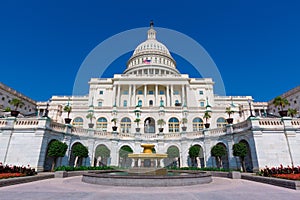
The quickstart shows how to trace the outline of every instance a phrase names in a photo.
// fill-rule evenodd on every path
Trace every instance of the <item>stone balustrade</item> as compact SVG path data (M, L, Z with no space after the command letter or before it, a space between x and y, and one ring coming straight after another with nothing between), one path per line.
M258 128L266 129L270 128L274 129L283 129L285 119L277 118L257 118L249 120L236 124L232 125L231 131L227 127L223 127L212 129L205 129L201 131L178 133L180 132L172 133L162 133L163 137L160 136L162 135L145 133L139 135L138 137L145 140L158 139L180 139L184 137L193 139L198 138L204 137L204 135L209 136L223 135L228 134L241 132L249 129L253 127ZM48 128L56 132L66 133L67 129L66 125L52 121L46 118L17 118L15 119L9 118L5 119L0 119L0 127L7 127L11 126L16 129L29 128ZM85 129L80 127L74 127L70 126L68 130L72 130L69 133L76 135L83 136L95 137L100 138L117 138L124 139L128 138L132 139L136 138L135 133L118 133L113 135L111 132L107 132L89 129ZM287 119L292 127L298 129L300 128L300 119L293 118L295 119Z

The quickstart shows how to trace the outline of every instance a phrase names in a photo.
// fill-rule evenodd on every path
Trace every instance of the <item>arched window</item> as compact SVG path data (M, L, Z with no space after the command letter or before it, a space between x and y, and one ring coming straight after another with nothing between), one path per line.
M106 132L107 130L107 119L103 117L102 117L98 119L96 123L96 129L102 131Z
M193 119L193 131L199 131L203 129L203 120L201 118L197 117Z
M175 117L171 118L168 122L169 132L179 132L179 120L176 118Z
M149 106L153 106L153 100L150 100L149 102Z
M121 132L124 133L130 133L131 129L131 120L127 117L121 119L121 125L120 123L121 127Z
M221 117L217 119L217 127L221 128L219 127L225 127L227 123L225 119L226 118Z
M77 117L73 120L72 124L73 126L78 127L83 127L83 119L81 117Z

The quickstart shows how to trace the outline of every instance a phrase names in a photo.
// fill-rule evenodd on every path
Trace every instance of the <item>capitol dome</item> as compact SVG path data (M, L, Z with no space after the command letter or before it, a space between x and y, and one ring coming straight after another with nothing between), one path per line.
M156 39L156 32L153 27L153 22L150 23L150 28L147 33L147 40L138 45L135 50L133 54L127 63L127 68L123 74L135 74L139 75L144 74L180 74L176 68L176 63L169 51L167 47Z

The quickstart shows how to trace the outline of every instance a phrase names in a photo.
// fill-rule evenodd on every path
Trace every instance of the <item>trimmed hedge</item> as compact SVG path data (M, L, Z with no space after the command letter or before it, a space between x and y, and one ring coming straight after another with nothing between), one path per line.
M55 167L55 171L78 171L93 170L110 170L115 169L109 166L97 166L99 167L85 166L74 167L68 166L61 166L56 168Z

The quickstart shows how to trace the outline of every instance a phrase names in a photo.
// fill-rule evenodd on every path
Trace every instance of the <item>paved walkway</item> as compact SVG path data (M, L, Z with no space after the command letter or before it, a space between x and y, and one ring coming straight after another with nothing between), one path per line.
M239 179L235 180L231 179L214 177L212 183L208 184L190 186L176 187L154 187L150 188L140 187L118 187L94 185L81 182L81 176L61 179L57 178L16 185L8 186L0 188L0 199L3 200L26 199L47 199L51 200L66 199L93 199L102 200L109 199L148 200L160 200L167 199L178 200L211 199L216 200L220 199L225 200L253 200L267 199L276 200L288 199L291 200L300 200L300 191L293 190L265 184Z

